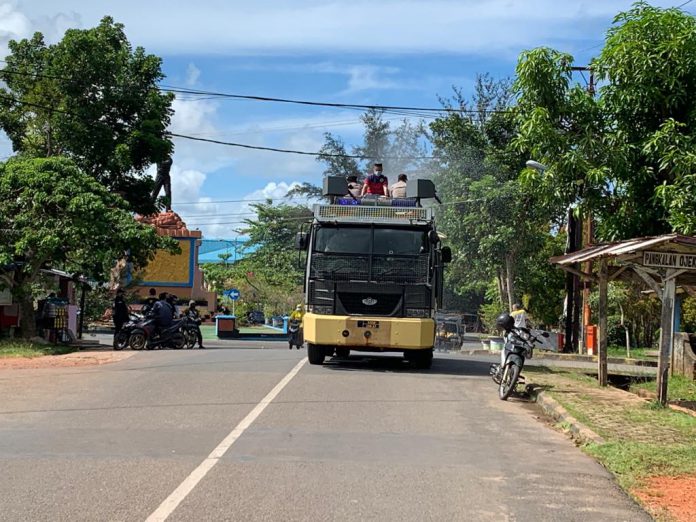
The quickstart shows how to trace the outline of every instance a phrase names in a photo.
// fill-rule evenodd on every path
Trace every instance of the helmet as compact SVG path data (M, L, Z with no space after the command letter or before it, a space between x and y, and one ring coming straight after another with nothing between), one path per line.
M196 301L194 300L190 300L188 304L189 304L190 307L196 305Z
M509 313L506 312L501 314L497 317L495 322L497 327L504 329L506 332L512 329L514 325L514 320Z
M295 309L298 311L301 311L302 309L302 305L300 305L298 304Z

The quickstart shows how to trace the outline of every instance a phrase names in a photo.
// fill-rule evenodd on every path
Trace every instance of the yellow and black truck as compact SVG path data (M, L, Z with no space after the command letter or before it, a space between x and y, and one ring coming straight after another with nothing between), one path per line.
M351 351L374 352L400 352L416 368L431 368L435 338L435 313L442 299L444 265L451 259L451 249L442 246L436 230L433 209L420 207L421 198L435 197L434 187L429 180L418 180L405 199L337 197L345 192L340 179L330 178L324 182L324 194L332 199L332 204L315 204L310 229L297 235L297 247L307 250L305 279L306 313L303 321L304 335L310 364L323 364L326 357L347 358Z

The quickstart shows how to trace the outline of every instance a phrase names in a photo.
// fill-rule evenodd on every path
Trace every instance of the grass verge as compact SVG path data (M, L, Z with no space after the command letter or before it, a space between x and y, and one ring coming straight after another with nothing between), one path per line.
M0 340L0 358L18 358L22 357L31 358L39 357L49 355L60 355L70 353L76 350L73 347L62 345L55 345L51 344L47 345L35 343L29 341L17 340Z
M594 379L578 373L558 371L541 373L525 368L528 383L539 384L577 420L601 436L607 443L585 445L583 449L599 461L616 476L620 485L628 490L638 487L649 477L687 475L696 474L696 417L660 406L613 388L600 388Z
M649 360L657 360L656 358L648 355L647 354L648 351L655 351L648 348L631 348L630 353L630 358L634 359ZM623 358L627 358L628 356L625 346L609 346L607 350L608 357Z
M680 376L670 376L668 383L668 400L696 401L696 381ZM631 385L631 391L635 391L641 389L656 393L657 389L657 385L655 380L649 380L649 381L638 383Z

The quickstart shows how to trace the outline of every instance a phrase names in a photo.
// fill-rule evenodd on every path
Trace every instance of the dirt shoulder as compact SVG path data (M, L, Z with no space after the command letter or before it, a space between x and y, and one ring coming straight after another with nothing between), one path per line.
M615 475L620 485L659 520L696 521L696 504L693 500L696 489L696 417L683 412L657 406L654 402L616 388L600 388L592 377L568 372L529 368L524 371L528 384L532 384L544 396L557 402L575 423L600 436L597 440L581 442L582 449L594 457ZM567 419L558 423L558 427L570 431Z
M108 364L124 360L134 355L136 352L92 351L82 351L59 355L48 355L36 357L12 357L0 358L0 370L38 369L49 368L77 367Z

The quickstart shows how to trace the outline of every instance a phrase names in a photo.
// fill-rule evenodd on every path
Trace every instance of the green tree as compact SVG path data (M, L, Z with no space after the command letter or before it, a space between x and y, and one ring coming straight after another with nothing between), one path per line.
M597 236L601 239L617 239L676 231L684 233L696 233L696 177L696 156L693 152L696 136L696 103L692 95L696 86L696 18L678 9L659 9L640 1L626 12L619 14L608 32L604 48L590 66L601 82L596 97L571 82L572 56L545 48L523 52L518 65L516 86L519 99L519 127L518 150L524 150L550 168L543 176L529 171L527 176L547 199L568 204L580 199L583 209L591 210L597 221Z
M369 109L360 118L363 124L363 138L361 144L353 147L349 155L342 139L329 133L325 133L325 140L317 160L327 165L323 175L342 176L358 175L371 171L372 162L379 162L383 164L384 174L395 181L397 175L403 172L416 174L420 176L428 175L430 171L427 159L427 130L422 122L413 123L405 119L394 129L390 122L384 119L384 111L376 109ZM347 156L356 156L360 159Z
M42 33L37 33L30 39L11 41L5 67L0 73L5 85L0 91L0 128L6 132L12 142L15 152L29 157L50 157L61 155L69 157L84 171L127 200L134 211L147 215L157 210L149 198L154 180L141 174L150 165L167 157L172 152L172 143L165 133L172 113L171 105L174 95L160 92L156 83L163 78L160 58L145 53L143 48L132 49L122 26L106 16L97 27L85 30L69 29L61 41L53 45L46 45Z
M439 226L446 235L455 255L448 271L448 283L460 294L472 293L500 300L499 307L508 308L525 294L532 313L544 322L555 323L561 303L559 282L554 278L543 280L549 273L547 259L542 259L539 253L558 254L558 241L550 234L551 222L548 208L542 204L534 189L519 182L518 175L524 165L524 156L510 147L516 132L516 123L511 105L510 85L508 81L495 81L487 75L478 76L474 97L469 102L458 89L451 100L442 100L445 108L461 110L447 112L430 125L438 171L434 179L446 203L438 210ZM490 282L496 281L495 292L491 291Z
M127 256L135 268L143 266L151 259L157 248L175 249L171 240L158 236L154 228L136 222L129 211L127 203L120 196L112 194L102 185L76 167L71 160L56 157L47 159L12 159L0 165L0 229L7 240L0 242L0 265L14 267L12 278L6 271L0 279L3 285L9 287L20 304L22 313L21 328L23 337L34 336L34 322L32 284L36 282L42 269L49 266L84 275L95 280L106 280L117 259Z

